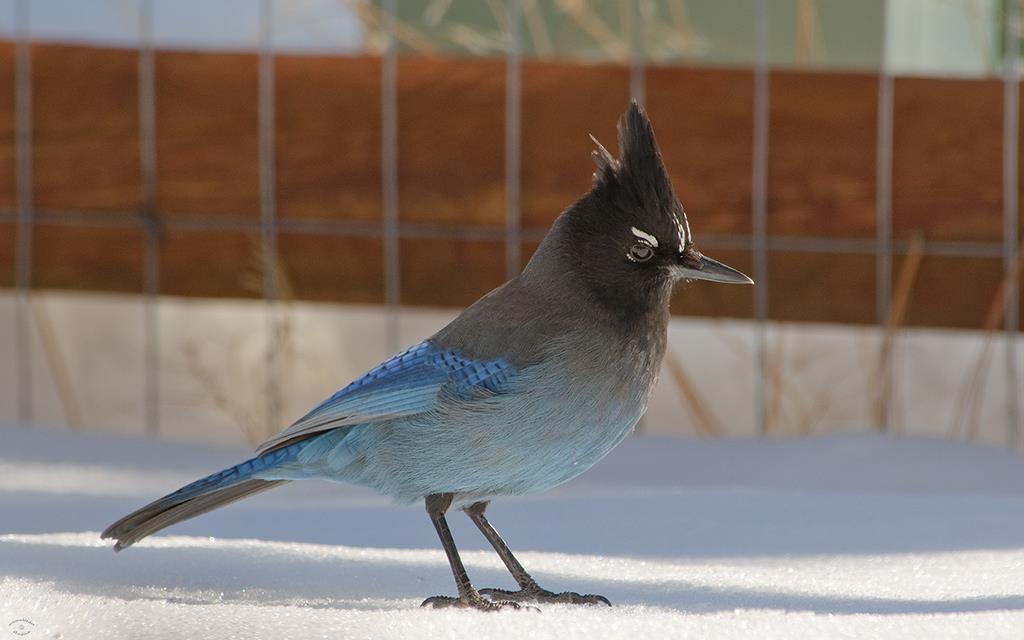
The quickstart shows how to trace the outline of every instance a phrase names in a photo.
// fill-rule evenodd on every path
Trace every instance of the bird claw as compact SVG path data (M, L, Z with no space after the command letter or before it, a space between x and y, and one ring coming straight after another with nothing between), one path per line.
M611 606L610 601L604 596L593 594L581 594L569 591L557 593L538 587L529 587L518 591L490 588L480 589L479 594L493 599L498 597L500 601L511 602L519 602L526 601L546 603L577 604L588 605L600 605Z
M446 608L464 608L490 612L504 610L515 610L540 611L537 608L520 604L516 602L499 600L490 600L482 597L479 592L474 592L465 596L456 597L446 596L433 596L423 601L420 607L428 607L437 609Z

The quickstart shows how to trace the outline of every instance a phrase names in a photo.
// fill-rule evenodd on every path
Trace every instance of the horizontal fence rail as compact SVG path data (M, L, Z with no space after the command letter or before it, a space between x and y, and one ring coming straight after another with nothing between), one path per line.
M31 213L35 224L74 227L132 229L145 229L147 225L144 212L97 212L69 210L35 209ZM829 236L791 236L765 235L766 248L770 251L876 255L878 241L868 238L841 238ZM277 225L279 233L341 237L381 237L385 232L387 223L340 219L279 218ZM493 226L435 223L400 222L397 229L399 237L413 239L445 239L467 241L501 242L506 238L506 229ZM262 228L260 219L252 216L236 215L165 214L161 218L162 229L169 231L244 233L259 233ZM924 240L923 255L930 256L973 258L1002 258L1005 247L1001 241L958 241ZM699 246L710 249L749 250L754 236L750 234L728 234L708 232L700 234ZM539 242L548 231L547 227L521 226L521 239L526 242ZM906 255L911 244L909 240L893 239L890 250L896 255ZM0 224L16 222L18 211L0 207Z

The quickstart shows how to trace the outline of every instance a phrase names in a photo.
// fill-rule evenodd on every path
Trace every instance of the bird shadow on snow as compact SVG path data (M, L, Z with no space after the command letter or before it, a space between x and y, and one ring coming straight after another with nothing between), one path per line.
M329 551L299 554L293 547L268 549L257 544L250 547L208 545L140 548L115 558L108 548L88 544L55 544L24 539L0 541L0 572L35 581L51 582L61 591L127 600L155 600L189 604L242 604L268 606L299 606L339 610L410 609L427 596L452 592L450 572L441 552L398 552L406 557L382 558L371 549L365 557L337 557ZM829 614L944 614L1024 609L1024 595L949 599L905 599L796 594L755 588L715 588L678 579L630 577L629 582L591 577L575 578L537 568L535 576L547 589L591 591L606 595L616 605L651 606L690 614L745 609L768 609ZM467 564L477 586L514 587L506 572L478 552L467 554Z
M503 500L488 510L488 516L514 550L649 558L708 559L720 558L962 552L976 550L1019 549L1024 538L1024 501L1014 496L807 494L742 490L705 489L696 491L580 495L551 493L548 497ZM311 503L298 483L174 526L168 534L233 538L378 548L440 548L421 505L391 505L382 499L355 501L348 498L330 499L332 486L315 488L326 497ZM95 530L140 506L139 498L25 493L7 495L0 503L4 517L2 532L27 534ZM452 513L448 519L461 550L490 549L484 539L461 513Z
M686 443L637 439L582 479L541 496L497 502L488 514L514 550L560 554L543 558L522 558L542 585L550 589L601 593L619 605L653 606L686 613L760 609L845 614L942 614L1024 609L1024 595L914 599L794 592L800 574L776 588L767 578L759 584L721 587L703 583L697 572L722 559L804 558L889 554L1016 550L1024 539L1024 502L1019 492L992 492L993 488L1023 486L1020 459L972 449L951 457L946 444L907 442L911 454L885 458L903 445L898 441L836 442L844 464L834 464L835 450L808 471L796 463L814 457L823 443ZM143 544L118 556L83 533L58 541L33 535L64 531L95 531L149 499L149 489L128 496L94 486L84 493L72 483L58 491L23 490L0 493L3 533L21 534L0 540L0 576L53 583L60 591L130 600L147 599L201 604L226 602L345 609L414 608L427 596L453 593L452 577L421 505L400 508L350 488L314 483L295 484L176 526L170 534L278 541L248 544L234 541ZM36 442L44 435L12 430L14 461L62 459L121 467L121 460L180 471L174 457L201 468L217 468L230 453L109 439ZM455 513L449 520L475 585L511 588L513 582L467 519ZM851 482L820 486L811 479L831 465L848 470ZM700 479L715 476L717 465L748 474L719 486L699 486ZM928 471L919 488L901 480L912 469ZM760 479L795 469L773 486L759 486ZM644 570L643 560L672 570ZM630 575L615 574L619 562Z
M758 609L836 614L942 614L1024 609L1024 594L936 599L898 598L792 592L799 576L775 589L772 585L709 586L697 576L688 580L687 564L698 572L721 559L800 558L835 555L938 553L1019 548L1024 535L1024 511L1018 498L1006 496L860 496L853 494L798 494L704 490L648 494L562 495L500 502L488 513L515 550L530 551L523 560L546 589L601 593L618 605L648 606L689 613ZM199 604L234 603L268 606L287 605L336 609L414 609L427 596L453 593L452 577L421 506L303 502L297 486L273 499L267 496L176 526L171 534L218 536L220 542L146 543L117 555L83 533L59 543L31 535L63 530L91 530L135 506L135 498L24 494L6 500L5 523L22 534L0 542L0 575L53 583L61 591L130 600L147 599ZM453 513L450 521L475 585L514 588L510 577L466 518ZM536 552L559 554L545 558L528 558ZM257 535L265 542L236 542ZM629 575L614 573L619 562ZM645 561L656 569L636 568Z

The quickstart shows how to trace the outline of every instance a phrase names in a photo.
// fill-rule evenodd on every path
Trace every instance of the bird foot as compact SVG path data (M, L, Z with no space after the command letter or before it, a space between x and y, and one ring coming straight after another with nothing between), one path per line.
M479 592L474 591L468 594L459 597L443 596L433 596L423 601L420 607L443 608L464 608L482 611L519 610L525 610L540 611L534 607L522 605L516 602L499 600L492 600L482 597Z
M536 586L513 591L491 588L480 589L479 593L490 598L512 603L525 601L547 603L577 604L590 605L600 605L611 606L610 601L604 596L593 594L581 594L574 592L565 592L557 593Z

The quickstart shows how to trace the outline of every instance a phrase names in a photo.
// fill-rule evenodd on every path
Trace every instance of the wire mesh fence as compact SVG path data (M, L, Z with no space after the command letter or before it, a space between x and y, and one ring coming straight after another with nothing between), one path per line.
M141 196L138 208L100 212L38 206L34 199L33 52L32 1L13 1L15 37L14 95L15 207L0 210L0 223L15 224L14 281L16 293L14 332L18 420L33 423L32 299L35 231L42 226L135 229L142 234L144 417L148 434L161 434L161 321L158 300L163 293L160 255L168 232L253 233L259 238L260 292L266 303L266 422L282 422L282 323L281 236L380 239L384 305L387 310L386 349L401 348L399 323L407 300L403 299L403 241L449 238L494 243L503 250L502 271L509 278L519 271L527 247L544 236L545 225L532 224L523 213L523 66L553 46L536 24L542 3L520 0L491 3L494 33L451 29L448 44L490 59L499 56L503 66L503 214L500 225L414 219L402 215L399 82L403 56L434 52L425 32L412 30L402 19L411 11L435 25L445 3L424 2L414 7L394 0L350 5L362 18L379 63L379 163L381 215L376 219L279 216L278 165L279 91L275 27L288 3L283 0L260 0L256 76L258 216L192 211L167 214L159 204L158 90L153 0L138 0L137 84L138 154ZM902 276L912 283L922 258L990 258L1002 264L997 295L982 330L1001 330L1006 393L1005 442L1018 445L1022 419L1020 406L1019 301L1020 5L1013 1L1001 3L1001 194L1001 239L923 239L894 232L894 156L899 134L894 129L898 78L884 62L891 39L886 2L879 2L880 30L875 111L874 230L857 238L824 234L773 232L771 195L773 128L773 79L779 78L773 45L772 4L765 0L735 3L752 28L749 40L749 100L750 134L748 231L699 234L702 248L749 252L755 282L749 309L754 328L754 408L757 433L769 433L774 392L769 327L772 322L772 255L781 252L856 256L870 261L874 270L874 322L880 335L891 335L900 328L910 285L900 286ZM687 5L636 0L618 4L619 28L610 30L587 3L562 2L551 5L574 20L575 28L590 35L603 55L626 68L624 93L643 103L649 94L653 59L660 65L697 47L689 18L669 13ZM876 426L884 430L894 423L891 342L881 340L877 355ZM796 57L813 60L821 55L822 43L812 24L816 3L797 2Z

